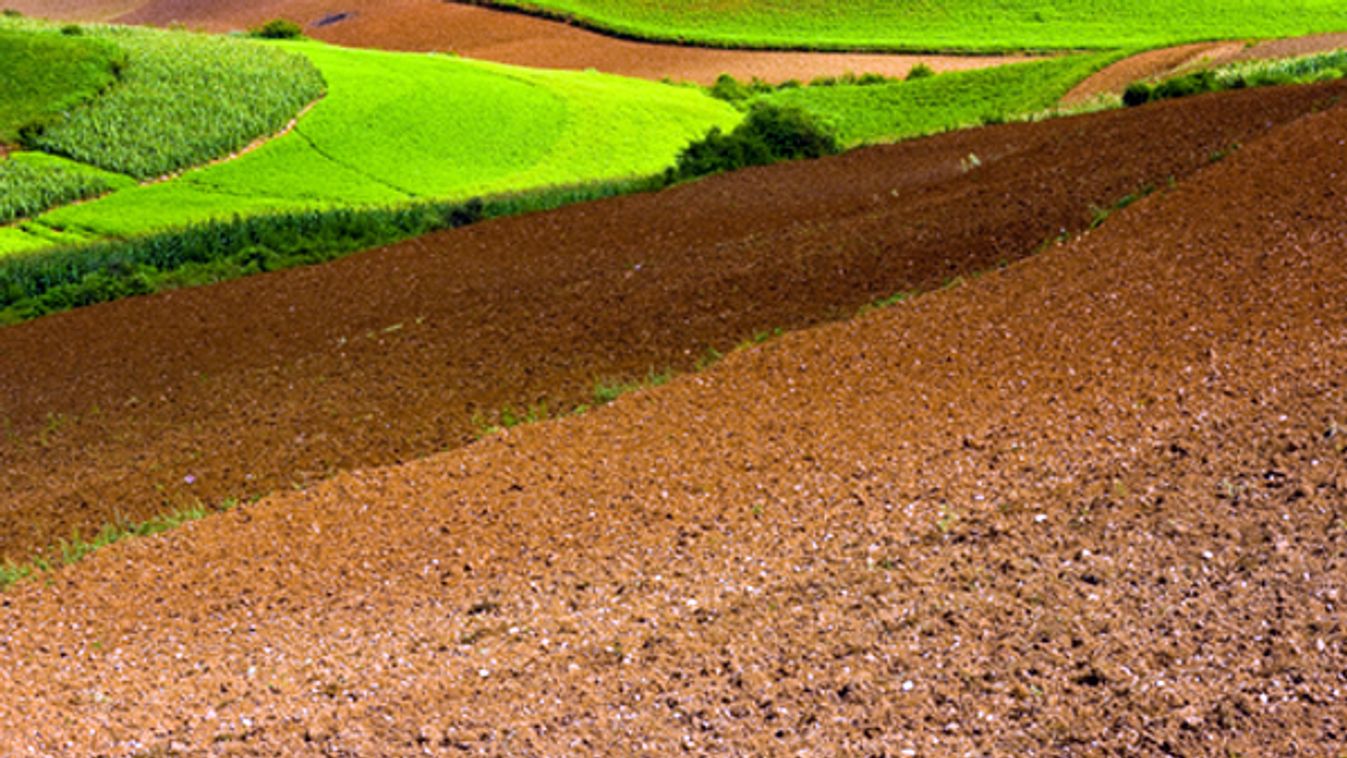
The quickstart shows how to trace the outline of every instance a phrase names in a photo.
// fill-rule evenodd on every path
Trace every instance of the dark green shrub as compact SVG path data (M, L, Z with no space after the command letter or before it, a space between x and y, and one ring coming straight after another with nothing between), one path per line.
M799 109L758 104L753 107L745 121L728 134L714 128L703 140L691 144L679 155L676 166L667 172L666 181L670 183L723 171L730 171L750 166L764 165L784 160L821 157L839 152L840 146L835 136Z
M867 73L860 76L856 81L857 86L872 86L885 84L889 82L888 78L882 75L874 73Z
M909 70L905 80L911 81L927 78L935 76L935 71L928 65L924 63L917 63Z
M730 74L726 73L720 75L709 90L710 96L729 102L736 102L746 99L752 94L750 89Z
M60 32L62 35L69 36L80 36L84 34L83 28L75 24L68 24L61 27Z
M23 13L19 10L10 8L5 8L0 14L6 17L13 18L22 17Z
M249 31L249 36L262 39L297 39L303 36L302 29L297 23L284 19L274 19Z
M1221 88L1214 74L1209 69L1167 80L1156 86L1152 93L1152 99L1157 100L1180 98L1215 91Z
M1127 87L1122 97L1123 104L1128 107L1133 107L1145 104L1151 101L1153 97L1153 88L1150 84L1143 82L1134 82Z

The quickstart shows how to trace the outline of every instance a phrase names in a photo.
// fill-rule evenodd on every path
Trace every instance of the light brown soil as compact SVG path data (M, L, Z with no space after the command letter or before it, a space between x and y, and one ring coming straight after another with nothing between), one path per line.
M1001 271L858 320L791 335L600 411L507 433L418 463L352 473L151 539L118 545L44 583L26 584L0 600L0 752L8 754L489 754L1336 755L1347 738L1347 579L1347 149L1347 108L1324 99L1321 110L1246 136L1231 157L1116 215L1098 230ZM550 221L556 267L576 272L565 284L520 278L515 300L531 304L539 333L570 322L560 303L591 280L621 291L594 311L646 301L597 262L564 247L593 228L672 245L679 232L612 209L662 203L678 218L691 198L754 225L742 203L775 209L789 182L812 180L819 207L842 201L846 187L884 176L899 184L899 203L877 197L869 215L920 202L923 180L884 162L901 147L541 217ZM253 342L235 357L277 375L314 362L285 345L334 346L304 326L370 297L369 327L413 317L366 267L374 260L413 290L430 284L410 248L214 290L220 307L286 280L295 298L256 309L293 308L293 321L239 324L217 338ZM1132 159L1226 109L1338 92L1323 87L1240 93L985 133L1032 154L1027 135L1042 134L1061 151L1057 183L1082 180L1072 156L1106 152L1131 119L1154 118L1154 132L1127 140ZM152 341L211 323L207 300L172 324L140 319L165 302L194 302L186 292L0 332L3 338L98 324ZM1010 150L937 194L964 192L970 217L995 209L975 202L984 187L1037 223L1039 184L1000 184L1026 168ZM420 329L347 339L353 359L332 380L364 374L365 344L414 346L481 324L432 318ZM871 253L884 258L920 220L875 226L818 213L837 246L882 239ZM443 267L479 277L468 251L533 219L490 225L433 241ZM734 267L747 238L699 247L697 271ZM305 301L306 279L332 269L348 275L323 304ZM494 311L509 302L441 279L443 296ZM360 382L370 393L404 394L404 379L373 366ZM213 349L205 337L159 354L164 372ZM80 361L86 344L44 339L22 349ZM825 237L796 249L759 229L784 271ZM639 319L622 326L631 337L685 326L682 313L659 329ZM846 266L830 259L806 277L825 288ZM741 280L760 297L773 291L768 266ZM952 158L970 134L921 143ZM666 307L699 300L701 290L668 288ZM156 375L134 351L121 359L126 374ZM959 217L933 213L926 220L938 240ZM56 370L47 402L59 406L68 381ZM284 424L259 405L255 425ZM231 450L221 436L202 459ZM490 245L509 270L510 247ZM514 355L520 375L538 362Z
M1063 97L1062 104L1067 106L1085 103L1102 95L1118 95L1132 82L1155 78L1209 57L1225 49L1232 43L1214 43L1206 42L1148 51L1128 57L1102 69L1081 82Z
M597 379L637 380L651 370L689 369L712 347L724 351L758 331L797 328L854 313L860 305L895 292L922 290L1026 256L1048 239L1087 228L1095 211L1145 186L1162 187L1207 165L1211 155L1321 106L1328 90L1293 90L1190 101L1171 107L959 133L812 162L728 175L657 194L628 197L439 234L337 263L81 310L0 331L0 469L6 472L6 496L0 500L0 558L22 559L77 530L87 536L107 522L308 484L341 470L413 459L469 441L507 405L517 409L544 403L557 412L591 401ZM980 169L965 171L968 155L979 155Z
M1327 52L1347 48L1347 33L1340 33L1271 40L1250 44L1235 42L1201 43L1145 52L1125 59L1105 68L1083 81L1063 98L1062 104L1067 106L1085 103L1102 95L1120 95L1132 82L1158 79L1183 73L1199 67L1213 67L1240 61L1278 59Z
M192 27L221 32L247 28L280 16L302 23L308 35L342 45L416 51L452 51L469 57L529 66L572 69L595 68L606 72L657 79L665 77L708 84L724 72L743 79L756 77L775 82L851 72L904 76L918 61L940 71L980 68L1027 59L1021 56L968 56L792 53L715 50L619 40L564 24L512 13L434 0L267 0L247 3L225 3L212 0L144 0L117 20L128 23L165 25L176 22ZM29 12L58 16L44 10L44 0L19 0L18 7ZM314 23L337 13L352 14L346 20L319 27ZM67 10L66 16L85 16L76 10Z

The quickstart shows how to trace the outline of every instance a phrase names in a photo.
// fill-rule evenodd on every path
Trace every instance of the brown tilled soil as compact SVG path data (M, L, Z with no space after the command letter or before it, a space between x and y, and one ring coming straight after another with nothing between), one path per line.
M651 371L692 369L711 349L727 350L758 331L798 328L853 314L864 303L896 292L924 290L1019 259L1053 237L1087 228L1096 212L1129 194L1185 178L1218 154L1324 105L1342 90L1320 87L1195 99L1145 110L958 133L811 162L728 175L667 191L481 224L316 267L86 309L0 330L0 465L7 490L0 502L0 558L20 559L79 530L86 536L109 522L310 484L341 470L404 461L467 443L508 406L519 411L544 404L554 413L592 402L596 380L637 380Z
M303 24L307 35L342 45L416 51L453 51L465 56L521 65L573 69L595 68L606 72L657 79L664 77L708 84L724 72L743 79L756 77L775 82L851 72L903 76L919 61L941 71L987 67L1022 60L1023 56L970 56L792 53L716 50L626 41L523 15L435 0L263 0L247 3L225 3L212 0L140 0L116 19L125 23L164 25L178 22L190 27L222 32L253 26L274 18L289 18ZM81 13L75 0L57 10L47 10L47 0L9 0L26 12L62 18L108 17L100 2L91 4L89 12Z
M26 583L0 600L0 751L9 754L492 754L1222 755L1337 756L1347 739L1347 382L1347 112L1342 105L1289 120L1298 89L1177 102L1077 121L968 134L811 165L751 173L671 193L491 225L326 268L86 312L4 333L5 348L90 359L87 389L46 362L49 405L96 394L113 353L147 383L139 408L152 415L157 394L180 399L185 361L156 345L166 335L227 396L233 371L276 377L275 392L302 367L416 404L415 374L433 375L453 358L489 371L500 363L470 353L416 353L451 331L507 342L516 330L538 337L537 354L506 353L517 374L580 357L544 336L576 319L565 303L584 293L594 321L575 328L574 350L595 349L609 328L637 343L675 327L697 336L698 309L736 311L735 289L700 289L742 262L739 288L771 305L832 289L864 260L925 261L901 251L921 223L934 250L973 223L1010 248L997 208L1010 207L1031 226L1079 211L1073 189L1123 163L1155 161L1176 134L1198 142L1232 112L1259 126L1230 157L1117 214L1098 230L1000 271L855 321L816 328L737 354L710 370L576 418L521 428L418 463L342 475L302 493L287 493L157 538L119 544L44 583ZM404 307L393 281L492 316L527 303L529 319L487 323ZM533 271L508 301L490 294L470 251L489 244L502 271ZM591 234L621 250L621 237L651 240L651 252L614 265L569 244ZM221 402L294 434L264 395ZM974 145L991 157L977 175L958 179L944 163ZM861 210L846 199L880 176L900 189ZM722 245L707 244L692 209L718 207ZM895 213L962 192L964 212ZM531 230L550 241L552 258L513 257ZM801 217L775 232L754 221L777 207ZM298 373L311 407L347 414ZM808 182L818 214L791 205L791 185ZM217 341L233 347L239 368L205 361ZM825 239L858 256L803 258ZM696 249L676 275L662 247ZM234 454L229 436L218 436L200 458ZM687 224L651 224L646 203ZM421 257L463 274L437 278ZM372 431L399 418L393 411L365 422ZM404 371L376 359L397 349ZM662 322L640 306L660 298ZM633 289L648 274L668 286ZM463 403L442 383L445 405Z

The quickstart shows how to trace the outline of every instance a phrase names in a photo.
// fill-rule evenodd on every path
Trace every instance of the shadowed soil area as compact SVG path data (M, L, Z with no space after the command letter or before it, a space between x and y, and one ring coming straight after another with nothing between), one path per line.
M894 55L719 50L627 41L520 14L436 0L262 0L246 3L209 0L139 0L115 20L124 23L161 25L180 23L192 28L221 32L248 28L278 17L298 21L309 36L342 45L412 51L454 52L468 57L536 67L575 69L595 68L605 72L656 79L665 77L708 84L724 72L742 79L757 77L773 82L855 72L903 76L919 61L938 71L988 67L1023 60L1024 56ZM10 0L17 8L38 15L106 20L105 3L89 2L89 11L81 12L78 0L70 0L59 10L49 9L45 0Z
M1261 125L1232 156L1121 212L1092 233L996 272L854 321L816 328L734 355L712 369L579 417L522 428L410 465L351 473L153 538L115 546L43 583L27 583L0 599L0 690L0 752L15 753L405 754L474 751L496 754L1335 755L1347 737L1347 630L1341 608L1347 564L1347 149L1347 110L1337 105L1266 127L1293 103L1330 90L1297 88L1198 99L1078 120L973 133L479 228L323 268L208 290L218 309L260 320L213 324L216 308L148 315L202 293L128 303L2 333L7 351L41 328L75 360L98 329L141 329L146 345L176 329L182 354L204 356L212 339L239 340L237 359L278 375L329 361L316 351L350 350L349 374L367 370L365 388L415 399L408 378L465 352L413 353L441 333L536 337L536 360L515 349L507 383L599 344L606 328L638 342L675 327L697 336L698 310L736 312L736 288L702 290L742 261L744 301L784 305L833 288L871 257L905 268L904 239L927 223L926 249L980 219L1013 256L1030 239L995 231L1000 206L1034 226L1079 212L1070 187L1124 163L1146 164L1177 134L1195 143L1226 113ZM601 227L619 250L623 236L696 251L694 277L657 257L624 260L623 270L566 246ZM522 302L529 317L488 324L433 314L417 329L389 281L502 316ZM528 270L509 301L477 289L472 252L486 245L503 271ZM513 264L502 236L536 225L550 255ZM543 335L578 319L563 307L572 291L588 295L590 319L567 348ZM943 164L973 146L989 155L980 177L960 180ZM258 428L288 423L261 396L233 399ZM641 274L664 277L657 319L642 310ZM152 377L133 339L100 331L134 369ZM644 203L687 222L699 202L721 208L681 227L641 216ZM962 193L962 212L894 213ZM809 185L817 216L789 203L790 186ZM345 312L373 302L368 337ZM324 403L322 387L293 375L313 408ZM419 255L465 273L438 280ZM396 343L406 374L376 360ZM852 258L802 258L802 252L856 249ZM775 213L794 222L774 231L754 221ZM208 454L232 454L231 437L218 436ZM150 380L142 398L178 393ZM401 333L375 331L391 317L409 325ZM900 190L886 200L877 176Z
M0 469L5 472L6 497L0 503L0 558L20 559L78 531L88 535L107 523L306 485L346 469L404 461L468 443L507 408L545 407L559 413L592 401L597 380L635 381L652 371L691 369L713 349L725 351L759 331L798 328L854 314L859 306L892 293L936 289L952 279L1013 262L1063 234L1078 232L1119 199L1183 179L1226 151L1329 103L1343 91L1332 85L1196 98L1145 109L958 133L828 159L742 172L668 190L478 225L351 257L333 264L98 306L0 330Z

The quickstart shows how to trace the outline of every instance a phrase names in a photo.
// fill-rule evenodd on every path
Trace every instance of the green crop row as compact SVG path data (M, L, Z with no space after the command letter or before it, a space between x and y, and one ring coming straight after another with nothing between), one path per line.
M1050 109L1075 85L1092 73L1125 55L1121 51L1078 55L992 68L949 73L867 86L827 86L787 87L751 98L751 102L801 110L832 129L843 144L850 145L897 140L979 124L1001 122Z
M1334 52L1274 60L1258 60L1238 63L1170 78L1157 84L1137 82L1129 86L1123 95L1123 102L1131 107L1157 100L1171 99L1209 92L1257 87L1308 83L1341 78L1347 74L1347 49Z
M117 26L84 26L82 36L112 43L127 56L118 81L102 95L23 135L26 146L145 180L207 162L243 148L261 136L278 132L308 103L320 96L325 86L320 72L305 58L272 45L247 39ZM53 28L23 19L3 19L0 28L18 29L37 36L61 34Z
M507 7L558 18L623 36L734 47L773 47L803 49L871 49L933 51L1077 50L1159 46L1200 40L1287 36L1347 30L1347 5L1338 0L946 0L942 2L900 2L893 0L741 0L732 3L701 0L470 0L478 4Z
M125 178L92 169L62 159L40 154L21 153L0 161L0 223L7 223L19 218L29 217L55 206L102 194L129 183Z

